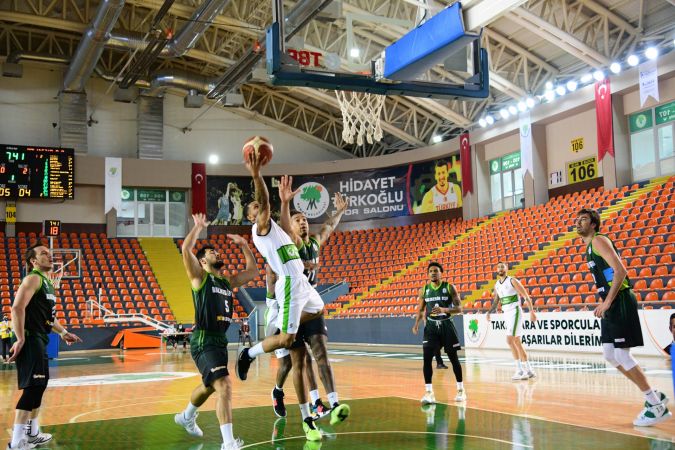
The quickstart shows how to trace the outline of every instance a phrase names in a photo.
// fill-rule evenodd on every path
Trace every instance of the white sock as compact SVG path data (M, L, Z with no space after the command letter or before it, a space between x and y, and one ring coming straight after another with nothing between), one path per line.
M37 436L39 433L39 421L37 417L33 419L29 419L26 429L26 434L32 437Z
M648 404L655 405L661 403L661 400L655 390L651 389L642 392L645 394L646 400L650 403Z
M530 364L529 360L525 360L527 361L524 361L524 365L526 369L526 370L531 371L532 371L532 366Z
M262 342L260 342L252 347L248 350L248 354L250 358L254 358L265 353L263 349Z
M309 403L308 403L299 404L299 405L302 417L303 420L308 417L310 417L310 410Z
M220 428L224 444L228 444L234 441L232 423L228 423L226 424L220 425Z
M22 439L25 439L27 426L26 424L16 424L15 422L13 429L11 447L18 447L19 443Z
M523 370L521 361L520 360L516 360L517 368L518 371L522 371Z
M186 419L190 419L195 416L196 412L197 414L198 407L193 405L190 401L186 408L183 413L183 414Z
M312 390L309 392L312 405L313 404L317 403L316 402L320 397L318 389L314 389L316 390Z
M433 389L432 384L425 384L425 389L427 393L433 393Z
M328 402L329 400L330 407L333 407L337 402L338 404L338 396L337 392L332 392L327 394Z
M281 391L283 391L283 388L276 385L275 384L275 389Z
M459 390L463 390L463 382L457 382L457 389Z

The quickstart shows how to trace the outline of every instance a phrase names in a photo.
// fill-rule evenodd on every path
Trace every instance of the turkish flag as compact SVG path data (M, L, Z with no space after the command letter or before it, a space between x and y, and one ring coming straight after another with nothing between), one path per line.
M462 196L473 192L472 166L471 161L471 149L469 137L469 133L466 132L460 135L460 157L461 171L463 191Z
M611 97L610 80L606 78L603 80L595 83L595 95L596 117L598 156L598 160L601 161L607 152L614 158L613 133L612 104Z
M192 163L192 213L195 214L201 213L206 214L206 165L203 163Z

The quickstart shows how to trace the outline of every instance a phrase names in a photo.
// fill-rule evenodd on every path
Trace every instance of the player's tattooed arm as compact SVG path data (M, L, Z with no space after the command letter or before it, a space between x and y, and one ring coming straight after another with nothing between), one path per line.
M298 247L302 245L302 238L297 234L293 232L291 221L290 208L290 201L298 194L300 190L293 191L291 186L293 178L291 176L283 175L280 180L278 189L281 202L280 211L280 225L292 240L294 244Z
M269 194L265 183L263 177L260 172L261 165L260 156L255 153L257 152L248 152L245 160L245 164L252 176L254 183L254 199L259 203L259 211L256 219L257 227L257 233L260 235L265 235L268 233L270 226L270 211Z
M325 242L338 225L344 213L349 205L349 199L338 192L334 195L334 204L336 208L335 214L324 222L318 235L317 240L320 246Z
M229 281L232 288L240 287L255 279L259 274L259 270L257 266L257 262L255 257L247 243L246 239L238 235L228 234L227 237L236 245L241 249L246 261L246 266L244 270L239 272L235 275L230 277Z
M494 313L497 309L499 305L500 301L500 299L496 291L493 291L493 299L492 304L490 309L487 313L487 319L489 320L490 318L490 314Z
M192 251L195 246L196 242L201 231L207 228L209 224L204 214L199 213L193 215L194 226L186 236L181 247L183 264L193 287L198 288L204 275L204 271L201 265Z
M462 305L460 296L454 285L450 284L450 293L453 307L448 309L447 314L460 314L462 311Z

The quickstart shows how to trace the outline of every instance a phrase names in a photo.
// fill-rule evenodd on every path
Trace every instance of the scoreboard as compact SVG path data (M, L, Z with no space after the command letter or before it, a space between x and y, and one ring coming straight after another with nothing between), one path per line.
M37 198L74 199L74 150L69 148L59 148L28 146L6 145L0 144L0 198Z

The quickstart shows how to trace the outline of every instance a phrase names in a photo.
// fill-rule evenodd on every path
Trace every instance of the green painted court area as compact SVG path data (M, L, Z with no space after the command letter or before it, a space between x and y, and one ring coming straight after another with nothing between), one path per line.
M553 422L442 404L421 407L418 401L391 397L385 398L353 400L348 402L352 409L352 416L344 423L330 428L327 417L318 422L325 436L321 443L310 443L305 440L300 423L297 405L289 405L289 418L277 419L269 406L234 409L234 434L244 440L244 448L285 450L378 449L384 450L425 449L552 449L564 448L587 449L661 449L672 448L668 442L568 425ZM204 438L192 438L174 423L172 414L114 420L88 422L45 427L45 431L54 433L55 438L49 449L92 449L119 450L123 449L216 450L220 448L221 438L215 413L211 411L199 414L198 423L204 432Z

